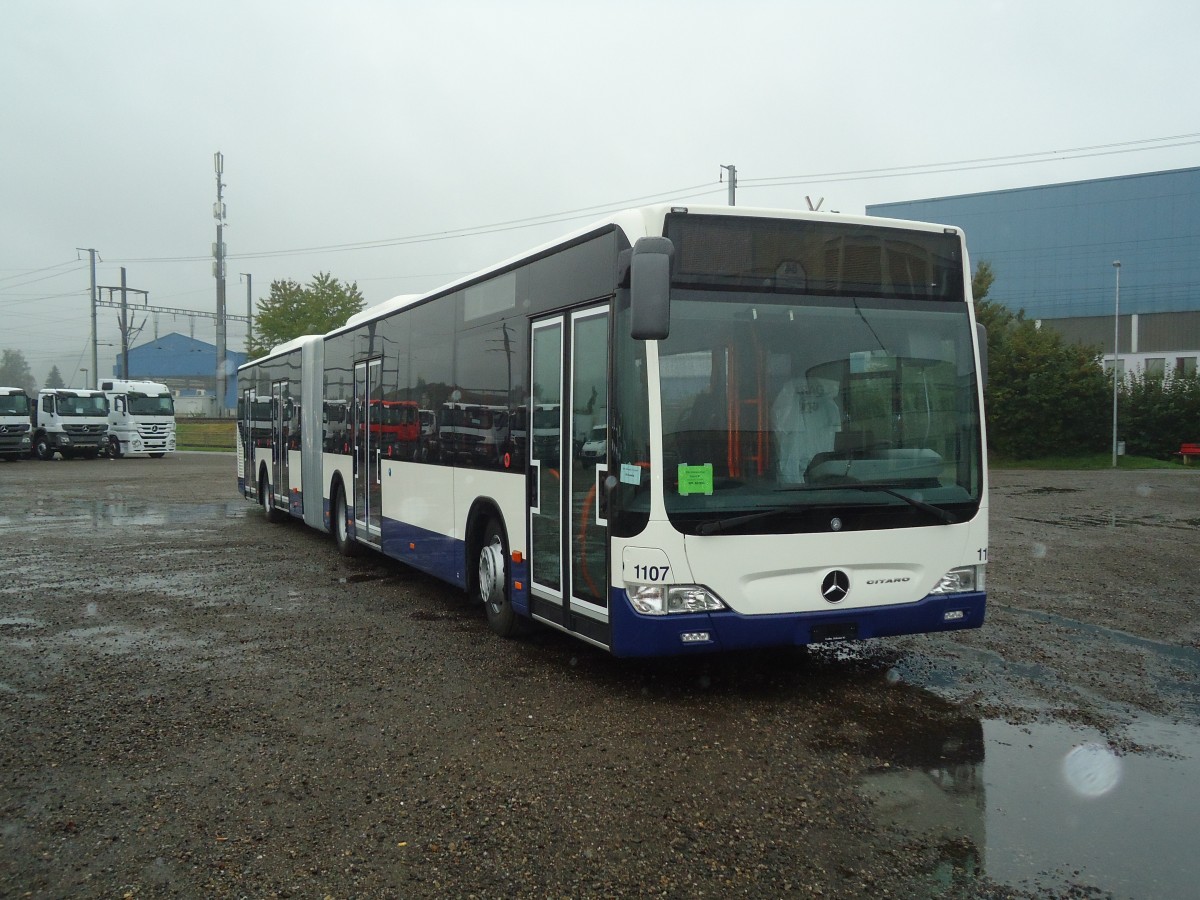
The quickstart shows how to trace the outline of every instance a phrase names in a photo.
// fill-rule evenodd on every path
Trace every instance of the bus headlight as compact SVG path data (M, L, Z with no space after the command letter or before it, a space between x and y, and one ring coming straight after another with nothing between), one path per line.
M641 613L649 615L664 615L672 613L688 613L714 611L725 609L726 605L713 593L701 585L682 585L668 586L636 585L627 585L630 600L636 610Z
M950 594L980 591L984 590L984 571L982 566L967 566L953 569L946 573L932 589L929 594Z

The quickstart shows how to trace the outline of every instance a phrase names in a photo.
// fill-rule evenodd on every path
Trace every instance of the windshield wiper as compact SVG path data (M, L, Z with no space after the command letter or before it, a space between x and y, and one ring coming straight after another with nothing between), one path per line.
M881 484L852 483L836 485L836 489L809 485L799 485L782 489L790 491L821 491L829 489L852 490L864 492L881 492L897 498L917 509L930 515L945 524L957 524L957 519L947 510L919 499L907 495L895 489ZM702 535L712 535L766 518L786 513L802 513L804 509L789 505L773 507L729 518L709 521L697 526L696 533Z
M851 482L844 482L839 480L826 485L796 485L778 489L790 491L853 490L865 492L882 492L901 500L917 509L927 513L945 524L956 524L957 520L951 513L944 509L919 499L906 495L895 489L882 484Z
M796 506L779 506L729 518L714 520L700 524L696 529L696 533L702 535L709 535L717 533L762 519L788 512L797 512Z
M882 492L902 500L917 509L927 513L945 524L955 524L958 520L946 510L922 500L904 494L899 491L881 484L872 484L860 483L838 485L839 488L868 492L875 491Z

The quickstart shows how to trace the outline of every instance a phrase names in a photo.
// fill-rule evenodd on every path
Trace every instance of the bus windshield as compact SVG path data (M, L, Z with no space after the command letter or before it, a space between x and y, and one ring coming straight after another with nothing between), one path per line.
M831 528L885 528L967 520L979 506L982 489L982 454L971 326L965 302L809 295L788 297L747 291L673 290L671 333L659 346L666 509L676 528L686 533L827 531Z

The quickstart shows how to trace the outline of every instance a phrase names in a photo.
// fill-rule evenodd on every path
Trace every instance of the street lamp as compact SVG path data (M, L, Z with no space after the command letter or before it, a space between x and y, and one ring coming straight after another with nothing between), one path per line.
M1113 376L1112 446L1112 465L1115 469L1118 464L1118 445L1117 441L1118 427L1118 386L1119 314L1120 277L1121 263L1118 259L1112 263L1116 273L1116 284L1114 314L1114 348L1112 372Z

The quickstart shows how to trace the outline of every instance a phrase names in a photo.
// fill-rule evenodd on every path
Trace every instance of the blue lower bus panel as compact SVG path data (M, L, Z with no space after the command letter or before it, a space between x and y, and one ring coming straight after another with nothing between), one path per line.
M799 646L836 640L852 640L976 628L984 623L986 592L928 596L917 603L850 610L838 610L791 614L747 616L731 611L653 616L636 613L623 589L611 590L612 651L617 657L661 656L774 647Z

